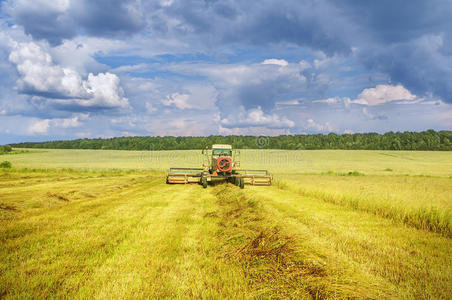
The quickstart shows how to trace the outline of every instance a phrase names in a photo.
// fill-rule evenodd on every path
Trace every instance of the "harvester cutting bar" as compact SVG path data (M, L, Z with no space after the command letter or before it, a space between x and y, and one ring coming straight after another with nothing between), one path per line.
M201 174L203 170L202 168L170 168L169 171L169 173L179 174L183 173L192 174L197 174L197 173Z
M177 184L175 183L183 184L192 183L196 183L200 182L200 178L202 175L203 169L201 168L170 168L168 173L167 176L167 183L172 183Z
M271 174L266 170L238 170L237 173L245 175L258 175L267 176Z
M244 176L240 176L245 180L245 184L254 185L263 185L267 186L271 185L272 180L271 176L258 176L250 175L246 175Z
M238 172L239 176L245 180L245 184L256 185L271 185L272 181L272 177L270 173L266 170L241 170L239 171Z

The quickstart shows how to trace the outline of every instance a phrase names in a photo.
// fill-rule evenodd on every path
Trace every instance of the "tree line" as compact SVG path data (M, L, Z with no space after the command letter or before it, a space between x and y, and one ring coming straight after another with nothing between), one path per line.
M358 150L423 150L448 151L452 150L452 131L440 131L429 130L421 132L388 132L384 134L372 133L338 134L333 133L325 134L310 134L284 135L271 137L261 136L225 136L183 137L166 136L162 137L144 137L140 136L130 137L124 137L65 140L42 142L27 142L9 145L18 148L38 148L61 149L100 149L123 150L180 150L201 149L214 144L229 144L238 149L284 149L293 150L335 149Z

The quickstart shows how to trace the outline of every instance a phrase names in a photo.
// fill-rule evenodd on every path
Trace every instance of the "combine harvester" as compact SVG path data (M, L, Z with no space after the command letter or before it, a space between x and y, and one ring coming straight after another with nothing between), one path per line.
M214 144L211 151L206 147L202 152L202 158L203 164L202 168L170 168L167 175L166 184L177 184L200 183L205 189L209 182L218 182L220 181L233 183L241 188L246 184L253 185L271 185L272 179L272 175L266 170L240 170L240 153L237 149L233 151L231 145L218 144Z

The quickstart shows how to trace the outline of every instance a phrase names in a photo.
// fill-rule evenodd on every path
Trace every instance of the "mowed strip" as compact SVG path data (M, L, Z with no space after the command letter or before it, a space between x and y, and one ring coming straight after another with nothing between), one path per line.
M332 204L313 197L309 197L275 187L270 187L265 189L251 188L253 197L261 201L267 214L274 217L275 222L282 224L289 234L297 236L305 252L315 256L331 272L337 274L337 287L339 295L347 297L352 290L361 292L362 298L371 294L386 297L390 295L406 298L449 298L452 293L452 262L449 257L452 246L452 240L438 234L405 226L375 215L339 205Z
M247 294L240 266L223 262L217 259L218 244L215 238L217 224L204 216L216 203L215 198L198 186L167 186L161 176L129 175L111 177L106 176L87 182L85 177L66 181L64 186L52 178L48 184L50 190L58 189L58 194L68 198L60 205L44 206L25 209L26 205L11 218L1 221L0 238L1 242L0 255L0 295L17 298L35 298L55 296L112 298L123 297L203 297L226 296L233 297ZM2 203L12 203L8 197L14 194L15 186L0 190ZM89 193L90 197L71 199L67 195L76 187L81 188L80 193ZM24 191L22 184L18 191L30 195L31 191ZM93 196L96 189L100 192Z
M119 297L124 298L175 298L238 297L244 295L244 277L239 265L234 266L217 259L218 242L214 239L217 228L216 224L205 218L205 214L215 203L214 198L199 186L167 186L159 186L155 193L136 198L138 202L154 201L158 199L164 199L165 203L159 210L151 210L135 229L130 231L131 238L124 242L108 260L96 270L96 274L92 276L94 280L81 290L79 294L101 298ZM157 207L163 203L157 200Z

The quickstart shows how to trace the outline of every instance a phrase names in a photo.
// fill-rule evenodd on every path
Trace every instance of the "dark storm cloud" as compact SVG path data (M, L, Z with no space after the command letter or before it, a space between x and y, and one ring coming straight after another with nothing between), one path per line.
M402 84L411 91L419 96L424 96L425 94L432 93L446 102L452 103L452 86L451 82L452 76L452 57L443 55L438 51L443 39L439 36L430 36L418 40L396 45L392 47L370 51L360 52L360 59L367 67L387 73L393 82Z
M156 28L169 28L161 26L161 21L165 16L177 19L180 23L173 28L174 32L188 36L201 35L204 43L211 44L234 44L246 46L252 46L275 45L283 43L307 47L316 50L321 50L328 55L341 54L349 54L351 49L346 37L341 32L346 24L340 15L333 15L329 14L332 10L336 11L336 7L328 6L323 2L311 0L305 1L286 1L282 3L271 1L246 2L240 1L210 1L197 0L193 1L176 1L169 7L154 7L158 12L151 22L158 22Z
M245 108L248 109L253 108L257 106L261 106L264 111L270 110L274 108L274 103L276 99L281 96L281 92L287 92L287 88L280 82L274 82L277 80L267 80L257 84L253 84L245 85L239 88L237 94L238 98Z
M15 23L23 26L26 33L31 35L36 39L45 39L52 45L57 45L61 43L63 39L68 39L73 38L76 34L76 27L71 17L55 7L43 7L39 5L29 5L17 4L13 2L5 2L2 7L14 18Z
M430 93L441 98L446 102L452 103L452 36L451 32L452 24L452 1L446 0L438 0L426 1L418 0L406 2L401 0L365 1L351 1L341 2L340 9L359 29L360 33L353 42L358 49L357 53L361 62L370 69L381 71L387 74L394 83L400 83L419 96L423 96ZM336 1L330 1L338 5Z
M55 46L61 44L64 39L70 39L79 34L86 34L95 36L110 37L118 37L125 36L136 33L145 27L145 22L142 13L141 7L136 1L130 0L107 0L89 1L81 0L79 1L72 1L66 5L56 2L40 3L40 1L24 1L20 2L9 1L4 3L2 7L13 18L15 23L23 26L26 33L31 35L35 39L40 39L47 40L51 45Z
M368 1L351 0L339 1L328 0L331 4L336 6L342 13L346 15L350 22L359 27L363 34L361 39L367 36L378 42L385 43L398 43L417 38L422 35L434 32L438 33L446 31L452 26L450 15L452 11L452 1L448 0L413 0L409 1L401 0L390 0Z
M81 97L75 97L69 96L60 91L39 91L32 87L27 86L22 89L18 92L21 94L40 97L50 99L85 99Z
M346 40L346 39L337 34L333 28L329 28L329 21L325 20L314 11L311 11L309 7L305 7L298 5L294 5L294 7L285 7L275 6L268 9L257 14L254 19L244 21L241 25L226 34L225 41L230 42L240 42L255 45L261 45L283 43L291 43L300 46L304 46L314 50L321 50L329 56L336 54L349 54L351 49Z
M96 36L103 36L108 37L121 35L132 34L137 32L144 28L145 24L142 9L138 2L132 0L128 1L120 0L98 0L94 1L84 0L82 1L73 1L71 12L75 21L77 22L78 26L82 27L88 34Z

